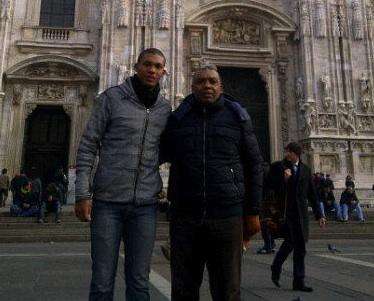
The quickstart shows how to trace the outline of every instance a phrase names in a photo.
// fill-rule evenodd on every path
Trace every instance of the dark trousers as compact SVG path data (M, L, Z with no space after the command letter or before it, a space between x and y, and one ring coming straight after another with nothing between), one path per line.
M4 207L5 205L6 200L8 195L8 190L6 189L0 189L0 207Z
M115 280L121 240L124 240L125 258L126 301L150 301L149 286L149 281L150 263L156 235L156 219L157 209L156 205L138 206L131 204L122 204L107 202L93 201L93 215L91 225L91 244L92 274L89 301L109 301L113 300Z
M263 248L267 251L273 251L271 250L275 248L275 242L266 223L261 223L261 234L264 242L264 246Z
M272 270L278 273L281 273L282 267L283 264L291 252L293 251L293 276L295 282L300 282L304 281L305 275L305 264L306 246L301 227L297 222L287 222L286 236L275 257L272 264Z
M207 219L202 222L193 219L183 218L172 218L170 226L171 254L171 263L172 297L172 301L195 301L199 300L199 290L202 282L204 269L206 264L209 275L210 287L211 294L214 301L240 301L240 295L241 268L242 252L242 217L231 217L223 219Z

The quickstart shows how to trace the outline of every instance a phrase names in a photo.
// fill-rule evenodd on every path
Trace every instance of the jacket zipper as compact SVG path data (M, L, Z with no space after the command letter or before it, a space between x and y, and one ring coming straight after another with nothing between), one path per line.
M143 132L142 141L139 148L139 154L138 161L134 183L134 203L136 199L136 190L138 181L139 173L140 166L144 148L145 138L148 126L149 120L150 109L148 107L145 111L146 113L145 117L144 126Z
M206 214L206 108L204 108L203 111L203 219L205 218Z

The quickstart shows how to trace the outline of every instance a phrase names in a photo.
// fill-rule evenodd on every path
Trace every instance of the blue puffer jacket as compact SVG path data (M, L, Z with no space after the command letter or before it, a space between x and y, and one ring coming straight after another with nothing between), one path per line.
M97 200L124 203L133 203L140 205L155 203L157 193L162 189L162 183L159 171L159 148L160 136L165 127L171 108L168 102L160 95L154 105L147 110L135 93L131 83L131 78L128 78L123 84L109 89L102 93L96 101L85 131L81 139L77 157L76 201L92 197ZM90 179L97 153L99 157L98 167L94 178L92 190L90 188Z
M171 162L168 197L172 205L172 209L175 214L198 216L208 216L216 218L245 214L259 214L259 203L262 196L263 168L263 161L257 141L252 129L250 117L244 108L237 102L227 95L222 95L214 104L207 106L200 105L193 95L189 95L169 119L167 126L162 138L162 153L165 154L166 160Z

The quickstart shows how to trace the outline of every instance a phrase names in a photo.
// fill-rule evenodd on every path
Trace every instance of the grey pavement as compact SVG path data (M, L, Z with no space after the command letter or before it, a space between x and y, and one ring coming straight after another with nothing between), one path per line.
M270 266L273 255L255 255L256 248L262 245L260 241L253 241L251 248L243 255L242 300L281 300L307 300L345 301L374 300L374 240L314 240L308 244L307 267L307 283L314 287L315 291L310 294L291 291L292 279L292 261L288 260L285 265L281 280L282 289L273 286L270 280ZM11 301L15 300L20 301L74 301L87 300L90 277L90 250L89 243L31 243L27 244L0 244L0 300ZM160 301L170 300L170 276L169 265L160 252L160 243L157 243L154 251L151 276L151 300ZM115 300L124 300L123 258L121 256L117 275ZM205 275L201 291L201 300L206 301L210 300L207 275ZM328 252L327 243L333 243L340 252L334 253Z

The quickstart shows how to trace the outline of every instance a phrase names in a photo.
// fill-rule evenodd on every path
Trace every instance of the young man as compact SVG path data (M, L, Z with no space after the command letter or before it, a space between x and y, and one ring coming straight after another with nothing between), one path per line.
M363 222L365 221L363 211L361 207L353 186L349 186L342 192L341 196L340 203L342 214L342 219L344 222L348 222L348 221L349 215L348 217L349 212L356 212L357 217L359 221Z
M209 273L210 287L213 300L225 300L240 301L241 266L243 243L247 244L251 235L259 231L259 204L262 194L263 170L262 166L263 160L252 127L250 117L244 108L229 96L223 94L221 80L215 66L207 65L196 72L193 79L192 89L193 93L186 98L170 118L162 140L162 149L171 163L170 172L168 198L171 203L171 219L170 228L171 254L172 300L179 301L185 300L194 301L198 300L205 264Z
M55 220L56 224L61 222L60 217L61 212L61 208L64 196L62 191L60 187L57 183L53 182L49 184L48 185L46 189L46 197L42 202L40 210L40 215L38 221L40 223L44 223L44 221L46 213L54 213L55 215Z
M325 225L326 220L322 216L318 202L317 197L309 167L302 162L300 158L303 149L296 142L290 142L285 149L285 160L272 163L268 176L265 189L269 192L273 192L285 203L281 206L285 210L280 214L285 217L285 224L283 225L284 241L276 254L271 267L272 275L271 279L276 286L280 287L279 281L283 264L293 250L293 290L308 292L313 292L312 288L306 286L304 282L305 274L305 266L306 244L309 232L308 203L312 206L313 212L321 227Z
M160 50L152 48L142 51L135 66L136 75L126 79L124 83L103 92L96 101L93 111L85 132L82 137L77 157L76 206L76 214L82 221L91 221L92 276L90 294L90 300L112 300L120 243L124 240L125 256L126 299L144 301L150 299L148 283L151 257L156 233L157 194L161 189L162 183L159 171L159 140L171 110L170 106L160 94L159 81L165 73L165 58ZM93 184L93 196L89 188L90 173L93 168L97 152L99 156L99 161Z

